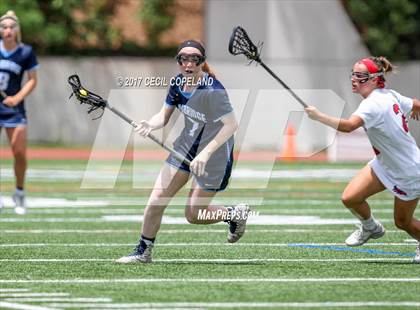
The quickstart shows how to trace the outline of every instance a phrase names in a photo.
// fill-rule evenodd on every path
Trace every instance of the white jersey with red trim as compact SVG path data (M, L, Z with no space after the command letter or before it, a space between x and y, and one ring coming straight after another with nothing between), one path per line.
M400 197L409 196L413 199L414 196L420 197L420 151L414 139L409 132L407 121L413 106L413 100L398 93L392 90L383 88L372 91L370 95L361 102L358 108L353 114L363 119L364 123L364 128L372 145L376 155L376 160L380 165L393 186L390 188L381 180L387 188Z

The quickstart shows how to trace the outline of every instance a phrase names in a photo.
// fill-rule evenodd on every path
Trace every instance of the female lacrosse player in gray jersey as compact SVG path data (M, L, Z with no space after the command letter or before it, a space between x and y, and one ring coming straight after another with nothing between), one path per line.
M141 237L133 253L120 258L116 262L121 263L152 262L151 253L157 233L159 229L164 211L172 198L188 181L191 175L194 176L185 211L185 216L189 223L198 224L209 224L225 221L229 224L228 237L228 242L232 243L238 241L244 233L249 207L242 204L232 207L209 205L212 199L218 191L224 190L227 186L233 163L233 136L238 127L234 113L225 89L210 70L205 60L206 56L204 47L198 42L193 40L187 40L180 44L176 58L179 66L180 74L171 79L171 85L164 105L161 110L148 121L141 121L136 131L145 138L152 130L160 129L166 125L176 108L184 115L184 129L174 143L174 149L192 162L190 166L171 155L167 159L157 179L144 212L144 219Z

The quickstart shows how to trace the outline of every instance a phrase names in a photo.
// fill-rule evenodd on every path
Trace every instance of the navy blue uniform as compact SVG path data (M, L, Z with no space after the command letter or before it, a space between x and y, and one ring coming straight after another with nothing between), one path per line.
M200 153L217 134L223 126L221 118L233 111L226 91L221 83L215 79L208 79L209 82L197 87L193 93L183 93L182 86L174 85L170 87L166 100L166 104L170 106L175 107L184 115L184 128L179 136L174 143L174 149L191 161L196 155ZM225 190L230 177L233 161L233 154L234 138L232 136L212 154L205 168L208 176L196 177L197 182L202 189L213 191ZM177 160L174 156L170 155L166 161L177 168L185 171L190 172L189 166ZM177 78L182 78L182 75L178 75Z
M19 44L15 50L11 51L6 51L3 45L3 41L0 40L0 90L7 94L9 96L15 95L21 88L22 79L25 71L35 70L38 65L36 57L31 46L24 44ZM10 107L2 103L4 98L0 97L0 127L16 127L19 125L26 125L27 121L26 117L26 113L23 101L14 107Z

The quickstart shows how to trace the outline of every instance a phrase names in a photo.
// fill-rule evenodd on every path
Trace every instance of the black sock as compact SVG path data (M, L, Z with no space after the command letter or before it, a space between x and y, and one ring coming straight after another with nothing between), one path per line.
M146 250L146 248L154 245L155 238L148 238L142 235L139 241L139 245L137 247L137 252L141 254Z
M141 239L149 241L151 241L153 244L156 238L151 238L145 237L142 233L141 238Z
M16 189L23 191L25 189L22 187L16 186Z
M234 207L232 206L228 206L230 207L226 207L228 211L227 213L227 217L224 221L224 222L229 223L231 222L232 212L234 209Z

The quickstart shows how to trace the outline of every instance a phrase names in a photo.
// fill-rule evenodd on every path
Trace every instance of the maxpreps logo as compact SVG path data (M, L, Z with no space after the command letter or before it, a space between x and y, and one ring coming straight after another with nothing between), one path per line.
M225 211L220 209L215 211L209 211L205 209L200 209L198 213L198 215L197 219L200 220L218 220L231 221L246 220L251 217L258 216L259 216L259 211L255 211L243 212L232 210L231 212Z

